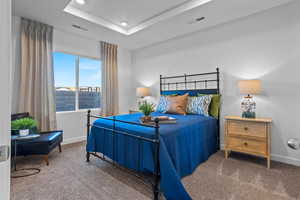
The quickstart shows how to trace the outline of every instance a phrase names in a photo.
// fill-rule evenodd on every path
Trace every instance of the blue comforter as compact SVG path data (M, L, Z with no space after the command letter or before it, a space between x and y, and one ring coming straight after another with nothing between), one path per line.
M152 116L166 115L174 117L178 120L176 124L160 124L160 166L161 180L160 187L165 197L169 200L186 200L191 199L181 182L181 178L192 173L197 167L201 163L207 160L211 155L217 151L217 120L213 118L200 115L173 115L157 113L153 113ZM143 142L142 145L138 145L137 139L125 137L119 134L114 140L111 134L101 134L110 131L98 128L100 126L110 128L113 126L113 122L108 120L98 119L93 123L86 147L88 152L99 152L104 154L114 160L121 165L133 169L146 172L154 172L154 150L153 145L148 142ZM115 124L117 130L123 131L150 138L155 138L154 128L144 127L119 122ZM143 115L140 113L116 116L116 119L134 122L139 122L139 118ZM113 142L117 144L112 146ZM115 149L111 148L115 146ZM126 154L124 150L126 148Z

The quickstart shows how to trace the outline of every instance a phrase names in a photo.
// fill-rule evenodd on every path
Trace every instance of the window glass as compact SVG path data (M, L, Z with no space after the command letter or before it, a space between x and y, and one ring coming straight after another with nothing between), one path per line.
M54 61L54 72L56 101L56 108L57 112L62 111L72 111L76 110L76 99L75 101L76 93L76 56L68 54L57 52L56 51L53 55Z
M84 58L80 57L79 60L79 109L99 108L100 106L100 98L101 72L101 62L98 60L88 58Z

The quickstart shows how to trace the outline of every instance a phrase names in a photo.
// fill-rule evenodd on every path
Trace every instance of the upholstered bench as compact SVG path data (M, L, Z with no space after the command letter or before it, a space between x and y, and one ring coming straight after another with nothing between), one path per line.
M42 136L24 143L19 143L18 146L17 155L44 155L44 158L47 165L49 165L48 155L53 149L57 147L59 148L59 152L61 152L61 143L63 139L63 131L53 131L49 132L42 132L38 133Z
M31 155L44 155L44 159L47 165L49 165L49 163L48 156L51 151L57 147L59 148L59 152L61 152L61 144L63 140L63 131L61 130L54 130L56 131L39 132L40 136L40 137L31 140L18 143L17 153L17 157L18 156L24 155L22 156ZM22 113L18 114L14 114L11 116L12 120L23 118L25 117L29 117L29 113ZM12 151L14 148L14 143L12 143ZM12 152L12 156L13 154L15 152Z

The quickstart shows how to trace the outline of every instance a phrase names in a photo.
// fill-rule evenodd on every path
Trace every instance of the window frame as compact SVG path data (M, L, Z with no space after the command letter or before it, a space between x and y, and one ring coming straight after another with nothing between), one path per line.
M74 56L75 56L75 89L76 87L75 94L75 110L65 111L56 111L56 113L64 113L81 112L85 112L88 110L97 111L101 110L101 104L99 108L89 108L79 109L79 80L80 72L79 74L80 68L79 70L80 64L80 58L86 58L95 60L100 61L100 69L102 66L101 67L101 62L102 62L100 58L93 57L91 56L87 56L76 53L64 51L55 50L57 51L53 51L53 55L55 53L59 53L68 54ZM98 86L101 88L100 93L103 93L101 92L102 88L102 85ZM55 61L54 60L54 55L53 58L53 65ZM54 79L55 81L55 76ZM54 68L54 65L53 66ZM53 71L54 73L54 70ZM102 70L101 71L102 73ZM55 88L56 90L56 87Z

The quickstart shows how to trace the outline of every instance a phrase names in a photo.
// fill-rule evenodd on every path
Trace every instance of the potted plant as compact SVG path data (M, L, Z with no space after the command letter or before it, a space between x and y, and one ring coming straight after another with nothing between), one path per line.
M21 118L23 119L18 119L11 122L11 129L14 131L18 131L20 136L25 136L29 134L32 130L32 132L37 129L37 121L31 118Z
M149 121L151 120L151 116L150 115L154 110L154 105L153 103L149 103L146 101L145 101L141 103L139 107L139 109L145 116L143 117L143 121Z

